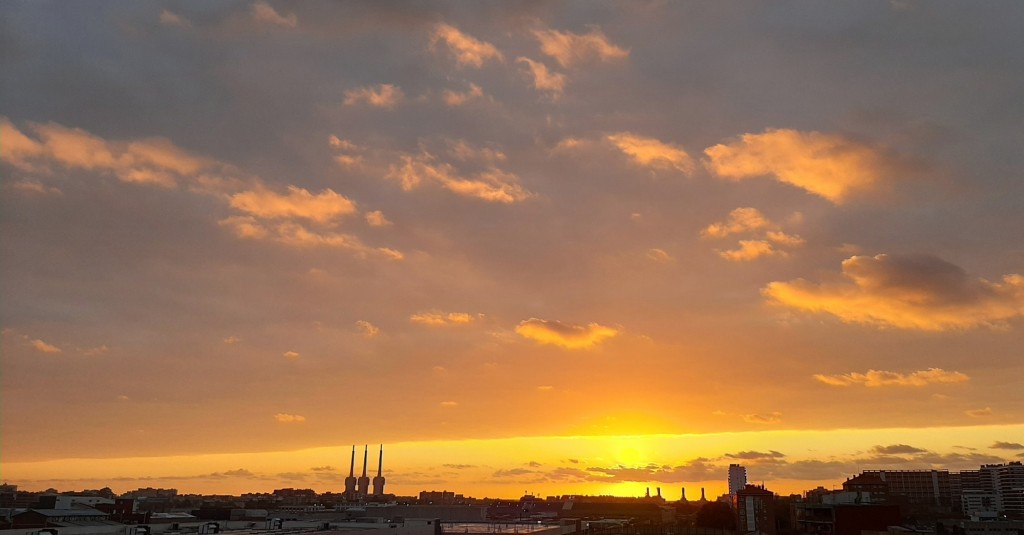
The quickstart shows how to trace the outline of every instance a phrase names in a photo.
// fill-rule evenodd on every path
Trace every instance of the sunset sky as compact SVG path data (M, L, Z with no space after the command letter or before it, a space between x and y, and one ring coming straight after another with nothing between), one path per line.
M634 495L659 486L668 499L724 493L728 463L745 463L750 479L782 494L836 484L866 468L970 468L1024 458L1024 5L1017 2L849 1L845 2L415 2L169 1L0 3L0 313L2 332L2 480L29 489L173 487L183 492L239 493L293 487L340 492L352 445L370 444L371 470L382 442L389 493L445 489L481 497L576 493Z

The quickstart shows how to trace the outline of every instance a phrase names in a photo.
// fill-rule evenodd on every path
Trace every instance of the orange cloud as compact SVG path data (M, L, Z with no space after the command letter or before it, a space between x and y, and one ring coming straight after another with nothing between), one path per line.
M853 256L842 262L843 280L818 284L801 279L788 282L772 282L761 291L765 297L782 305L805 311L831 314L846 322L910 329L937 331L974 328L979 326L1000 327L1008 320L1024 315L1024 276L1014 274L1004 276L1001 283L971 278L959 267L929 255L880 255L874 256Z
M665 251L661 249L657 248L653 248L648 250L647 255L648 259L656 262L665 263L670 262L674 259Z
M300 358L300 354L298 352L292 351L288 351L284 353L283 354L283 355L286 359L291 360L297 360Z
M458 92L451 90L445 90L442 94L442 98L447 106L454 107L462 105L471 100L483 97L483 91L478 85L470 83L470 89L464 92Z
M40 352L44 353L53 354L62 353L62 349L58 347L48 343L40 339L35 339L30 341L31 346Z
M556 96L561 94L564 90L568 78L563 74L554 72L548 69L543 63L537 62L525 57L519 57L516 61L525 65L533 80L533 87L539 91L546 91Z
M230 205L239 210L261 218L300 218L322 223L328 222L338 217L354 213L357 209L354 202L328 188L315 195L302 188L289 186L287 195L278 194L261 186L256 189L235 194L230 197Z
M993 410L989 407L978 409L973 409L965 411L966 415L979 418L989 417L993 415Z
M731 211L726 221L713 223L701 231L702 236L717 238L725 237L731 234L735 234L775 227L760 211L755 208L745 207L741 207Z
M280 423L302 423L306 421L305 417L301 415L293 414L279 413L274 415L275 420Z
M584 349L589 348L619 334L619 330L614 328L594 323L583 325L568 324L556 321L531 318L523 321L515 328L515 332L521 336L535 341L542 344L551 344L567 349Z
M270 5L267 2L259 1L252 4L250 8L250 13L254 21L264 24L268 24L291 29L297 28L298 21L296 15L291 13L285 16L280 14Z
M468 324L473 321L473 316L467 313L457 312L428 311L411 315L409 320L415 323L432 326L444 326Z
M145 183L166 187L175 187L178 178L197 174L201 170L224 166L214 161L191 154L163 138L152 138L126 142L106 140L81 129L67 127L53 123L41 124L29 123L29 129L38 136L38 140L30 138L19 130L6 118L0 118L0 135L4 140L4 149L0 155L0 159L26 171L45 171L47 163L56 163L66 167L111 172L124 182Z
M542 53L553 58L564 68L577 63L593 61L609 61L626 58L629 54L629 50L612 44L602 32L596 28L585 34L577 34L570 32L563 32L556 30L538 30L533 32L540 45Z
M399 180L404 191L410 191L426 181L436 183L458 195L475 198L490 202L512 203L528 199L532 195L520 186L516 175L491 167L472 177L462 177L452 165L445 163L435 163L435 157L424 152L418 155L402 154L402 165L390 165L387 178Z
M759 134L744 134L738 140L709 147L704 151L708 158L706 165L713 172L721 177L736 180L759 176L772 175L779 181L798 187L835 203L841 203L854 193L876 189L885 175L897 166L893 159L875 148L840 135L798 131L789 129L771 129Z
M462 32L453 26L445 23L440 23L435 26L431 36L431 46L435 46L439 42L443 42L454 57L459 67L468 66L476 68L482 67L485 61L492 59L502 61L503 56L494 45L477 39Z
M354 323L363 333L367 338L372 338L378 335L380 331L378 327L368 321L363 320L359 320Z
M854 372L836 375L814 374L815 379L827 385L844 387L858 384L869 387L896 386L925 386L931 384L944 384L965 382L969 380L968 375L955 371L948 371L938 368L930 368L926 370L916 371L906 374L897 372L876 370L869 370L865 373Z
M653 138L646 138L627 132L608 135L607 139L621 151L631 157L637 164L647 167L666 169L674 169L689 175L693 169L693 160L683 149L673 145L665 143Z
M368 86L349 90L344 93L344 104L351 106L361 104L366 104L370 106L387 109L391 109L404 101L405 96L401 88L391 84L381 84L376 86Z
M727 260L737 262L753 261L759 258L770 256L785 256L786 252L774 248L772 244L763 240L739 240L739 249L718 251L719 256Z
M365 218L367 222L370 226L378 227L391 225L393 223L385 217L382 211L376 210L378 211L370 211L365 214Z
M286 222L268 225L251 216L234 216L219 221L220 225L229 229L239 238L248 239L268 239L294 247L333 247L347 249L364 258L371 255L394 260L403 260L404 256L401 252L388 248L375 248L367 246L356 236L349 234L315 231L295 222Z

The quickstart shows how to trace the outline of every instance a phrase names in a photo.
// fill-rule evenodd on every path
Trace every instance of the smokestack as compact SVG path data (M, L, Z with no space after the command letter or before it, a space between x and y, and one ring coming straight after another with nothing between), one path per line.
M648 486L646 489L645 497L650 498L650 491Z
M369 494L370 488L370 479L367 475L368 453L368 445L364 445L364 459L362 472L362 476L357 479L357 493L360 498L364 498Z
M707 501L705 495L705 490L702 486L701 491L701 496L700 501L705 502Z
M662 498L661 493L661 488L659 487L656 488L658 498Z
M682 487L681 490L681 497L680 501L683 502L687 502L685 487Z
M367 477L367 472L368 450L368 445L364 445L364 460L363 464L362 477Z
M350 468L350 475L344 480L345 488L345 498L349 501L354 501L356 497L357 484L357 480L354 474L354 467L356 451L355 444L352 448Z
M378 471L377 475L372 482L373 490L372 492L374 496L383 496L384 494L385 479L382 474L383 450L383 446L381 443L379 456Z

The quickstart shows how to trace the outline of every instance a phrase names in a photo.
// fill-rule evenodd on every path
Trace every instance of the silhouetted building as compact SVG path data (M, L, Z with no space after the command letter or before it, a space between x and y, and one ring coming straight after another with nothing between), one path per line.
M776 535L775 504L775 494L762 486L746 485L734 492L734 507L737 517L737 533ZM730 477L730 486L732 481Z
M803 502L794 505L796 516L796 528L799 533L810 535L861 535L863 530L878 531L887 531L889 526L898 526L901 522L899 506L893 505L838 503L815 503Z
M904 497L908 505L915 506L935 506L948 510L953 504L949 470L864 470L861 475L875 475L885 482L890 496L896 495Z
M735 495L737 491L744 489L747 483L747 476L745 467L738 464L730 464L728 470L728 487L730 495Z

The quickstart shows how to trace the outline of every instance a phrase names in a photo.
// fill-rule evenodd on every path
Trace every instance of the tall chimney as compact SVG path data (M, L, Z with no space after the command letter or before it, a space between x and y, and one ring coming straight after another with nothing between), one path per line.
M362 476L357 479L357 492L360 498L363 498L369 494L370 479L367 475L368 449L368 445L364 445L364 460L362 472Z
M356 497L357 478L354 475L354 467L356 448L353 444L352 448L350 468L350 475L344 480L345 488L345 500L354 501Z
M380 449L377 476L372 480L373 490L373 496L383 496L384 492L385 479L382 475L383 449L383 446L381 443Z

